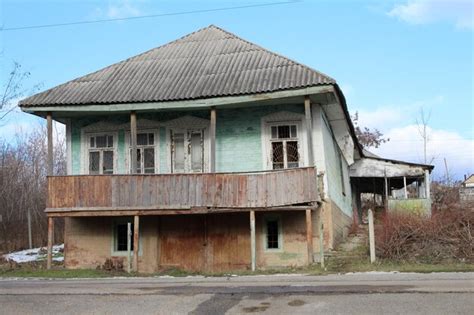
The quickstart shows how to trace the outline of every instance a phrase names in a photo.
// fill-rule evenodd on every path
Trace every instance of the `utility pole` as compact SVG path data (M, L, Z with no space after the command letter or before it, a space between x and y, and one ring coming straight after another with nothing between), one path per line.
M448 167L446 158L444 158L445 170L446 178L448 186L449 184L450 186L450 180Z

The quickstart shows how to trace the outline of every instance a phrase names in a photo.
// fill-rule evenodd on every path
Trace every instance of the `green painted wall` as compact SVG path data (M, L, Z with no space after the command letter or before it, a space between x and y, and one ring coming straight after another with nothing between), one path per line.
M431 215L431 203L429 199L392 199L388 198L388 206L390 211L401 212L422 215Z
M339 152L337 145L332 137L332 133L325 119L324 118L321 125L322 127L322 132L323 138L325 159L328 190L328 195L345 214L352 216L352 205L351 190L350 186L348 165L345 160ZM342 169L341 166L341 161L342 163Z
M262 106L250 108L230 109L222 109L217 111L216 138L216 171L220 172L243 171L252 171L263 170L261 135L261 118L275 112L286 111L304 114L304 109L302 105L279 105L277 106ZM77 119L72 119L72 168L73 174L81 174L81 128L100 121L120 124L128 122L128 116L123 115L109 117L101 116ZM191 111L145 114L141 114L138 118L164 122L187 115L209 119L209 110L202 111ZM169 148L167 145L166 128L160 127L159 169L161 173L167 173ZM117 167L119 173L125 173L125 130L118 130Z
M216 171L220 172L235 171L250 171L263 170L261 134L261 118L270 114L281 111L288 111L303 114L304 110L303 105L281 105L279 106L263 106L251 108L247 108L227 110L221 110L217 112L216 139Z

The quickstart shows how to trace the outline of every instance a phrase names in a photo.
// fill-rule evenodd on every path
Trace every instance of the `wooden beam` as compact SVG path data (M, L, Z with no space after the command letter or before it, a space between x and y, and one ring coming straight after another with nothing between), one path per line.
M52 114L51 112L47 112L47 117L46 115L47 121L47 149L48 169L47 168L48 172L47 171L48 176L52 176L53 175L54 167L53 146L53 131L52 118Z
M135 214L134 218L134 222L133 241L133 269L134 273L139 271L138 265L139 251L139 216Z
M306 213L306 237L307 245L308 265L309 265L313 263L313 235L312 214L312 210L307 208Z
M51 269L52 265L52 259L53 255L52 251L54 239L54 220L52 217L48 217L48 231L47 250L47 269Z
M306 130L306 134L308 153L308 165L306 166L314 166L314 149L312 139L312 130L313 132L312 123L311 102L310 98L309 96L305 96L304 103L305 112Z
M136 174L137 172L137 124L136 113L135 111L131 111L130 116L130 136L131 160L130 164L131 170L131 174Z
M255 211L250 211L250 237L251 262L251 270L254 271L256 270L256 244L255 225Z
M110 216L133 216L137 215L141 216L152 215L190 215L197 214L220 213L227 213L248 212L250 208L223 208L201 209L203 208L184 210L155 210L142 210L119 208L111 210L106 208L99 209L95 208L76 208L73 210L62 208L47 208L46 213L48 217L87 217ZM287 207L252 208L254 209L252 211L266 212L264 211L302 211L308 209L308 206L291 206ZM312 207L314 210L316 207Z
M320 257L320 262L321 268L325 268L324 251L324 233L323 214L323 210L324 209L320 208L319 215L319 237Z
M211 107L210 118L210 128L209 132L210 140L210 172L213 173L216 171L216 111L215 107Z

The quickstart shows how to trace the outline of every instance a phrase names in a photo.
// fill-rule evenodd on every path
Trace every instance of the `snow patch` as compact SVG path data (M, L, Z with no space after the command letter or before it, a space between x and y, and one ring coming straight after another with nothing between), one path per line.
M47 253L45 246L44 247L36 248L19 251L10 253L3 256L7 261L13 261L17 263L24 263L38 261L42 261L46 259ZM59 245L53 245L53 260L62 262L64 259L63 253L64 247L64 243Z

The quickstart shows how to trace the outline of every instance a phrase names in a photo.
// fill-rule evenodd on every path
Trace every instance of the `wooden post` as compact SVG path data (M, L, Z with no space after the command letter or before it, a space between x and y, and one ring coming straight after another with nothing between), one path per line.
M407 199L408 199L408 194L407 189L406 178L404 175L403 179L404 187L404 198Z
M51 269L52 263L52 258L53 254L52 251L54 239L54 221L53 217L48 217L48 234L47 253L47 269Z
M131 253L132 235L131 224L129 221L127 224L127 272L130 273L131 271L131 266L132 260Z
M210 173L214 173L216 169L216 117L216 110L213 106L211 109L210 116L210 128L209 132L210 140Z
M388 210L388 180L386 176L385 175L384 179L385 195L384 206L386 213Z
M47 112L47 148L48 168L48 173L47 171L48 176L52 176L53 174L54 167L53 148L53 135L52 116L51 112Z
M138 165L137 164L137 126L136 113L135 111L131 111L130 116L130 135L131 161L130 166L131 168L130 173L132 174L136 174Z
M370 255L370 262L373 263L374 263L376 259L375 252L375 244L374 225L374 218L373 213L371 209L368 210L369 235Z
M309 265L313 263L313 236L312 215L312 210L307 208L306 213L306 233L307 245L308 265Z
M135 215L137 216L134 216L134 226L133 245L133 269L134 273L139 271L138 265L139 251L139 216Z
M320 262L321 268L325 268L324 253L324 227L322 217L322 209L320 209L319 222L319 237L320 255Z
M306 133L308 153L308 166L314 166L314 149L312 141L312 129L313 131L312 124L311 103L309 96L305 96L304 102L305 114L306 128L307 132Z
M254 271L256 270L256 245L255 226L255 211L250 211L250 226L251 246L251 270Z
M425 190L426 198L429 199L430 199L430 177L429 170L425 170L425 174L424 178L425 184Z
M28 233L29 249L31 249L33 248L32 241L32 235L31 218L31 214L30 207L28 207L27 211L27 215Z

